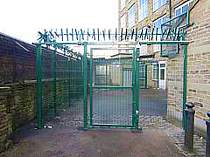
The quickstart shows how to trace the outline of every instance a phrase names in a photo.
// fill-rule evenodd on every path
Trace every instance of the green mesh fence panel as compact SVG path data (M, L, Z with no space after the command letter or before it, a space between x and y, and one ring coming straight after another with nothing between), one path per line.
M42 47L42 56L37 56L41 61L41 70L37 68L41 73L38 74L42 77L41 83L36 85L42 87L42 92L37 92L37 98L41 97L41 106L35 106L38 108L40 107L42 113L40 117L45 125L48 120L59 115L67 110L70 110L70 118L76 122L82 127L83 113L83 93L82 62L82 58L75 58L68 55L64 53L59 53L55 50L48 50ZM37 105L40 105L38 102ZM69 124L64 124L67 125Z

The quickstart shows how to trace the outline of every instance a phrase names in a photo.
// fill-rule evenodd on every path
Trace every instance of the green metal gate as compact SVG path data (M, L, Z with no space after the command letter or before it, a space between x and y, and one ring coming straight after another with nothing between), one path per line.
M161 45L160 56L156 58L166 57L174 61L170 65L176 75L170 73L171 91L175 91L179 97L177 102L172 102L171 107L180 104L182 117L183 128L185 128L186 122L184 110L187 98L187 50L189 42L185 40L185 35L190 24L189 12L170 19L161 25L161 28L133 29L124 31L123 29L113 31L109 30L91 29L93 31L80 29L80 32L76 29L71 29L71 34L67 28L65 34L63 28L60 32L50 30L50 31L39 32L40 37L37 44L36 51L36 91L37 123L39 128L43 128L48 116L53 117L68 106L75 108L81 108L80 112L75 113L81 115L83 120L83 126L85 129L95 127L114 127L133 128L138 129L140 124L142 128L143 121L138 118L150 116L160 110L156 104L158 99L154 99L153 89L148 95L150 84L156 82L158 88L159 84L158 80L159 74L158 67L152 68L152 75L158 76L153 78L151 83L151 72L149 75L147 68L151 68L146 60L140 60L139 49L135 46L150 45ZM125 46L128 51L132 50L132 53L124 53L123 56L115 55L110 56L106 53L98 58L95 57L94 52L100 46L112 46L111 49L114 48L122 55L120 50L121 46ZM79 46L83 49L80 53L75 55L71 49L73 45ZM147 57L155 56L155 54L149 54ZM151 100L151 96L153 99L152 103L145 100ZM173 65L178 65L179 70L176 73L177 67ZM174 84L179 81L179 86ZM154 106L155 112L151 112ZM178 56L175 60L171 58ZM169 102L164 101L165 105Z
M113 58L105 56L96 57L97 55L96 48L92 48L90 51L90 61L89 68L90 72L89 89L89 105L90 127L110 127L133 128L138 128L139 118L139 99L138 95L139 91L139 64L138 59L139 49L133 48L130 58ZM124 70L126 69L130 69L132 74L132 83L126 85L123 81L123 77L125 77ZM127 77L131 77L131 76L125 76ZM129 75L129 73L125 73Z

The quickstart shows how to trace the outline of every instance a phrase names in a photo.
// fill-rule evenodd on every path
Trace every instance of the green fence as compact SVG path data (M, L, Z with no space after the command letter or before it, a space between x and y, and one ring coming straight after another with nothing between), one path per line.
M73 119L82 121L83 105L82 103L83 99L83 89L82 66L82 56L73 56L71 51L58 52L57 49L51 50L42 47L38 44L36 52L36 69L37 89L37 93L36 95L37 101L36 105L37 109L37 123L39 128L43 128L45 123L51 118L58 116L62 112L66 110L70 110L71 116Z

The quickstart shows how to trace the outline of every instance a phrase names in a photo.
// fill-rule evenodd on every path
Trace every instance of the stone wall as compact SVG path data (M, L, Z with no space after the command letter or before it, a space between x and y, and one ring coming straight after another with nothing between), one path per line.
M7 107L6 107L8 103L8 99L11 94L10 88L8 87L0 87L0 152L5 149L7 141L8 135L12 132L11 129L12 131L11 121L9 121L9 117Z
M35 88L34 84L10 84L10 85L2 87L0 87L0 151L4 150L8 145L8 140L11 135L16 129L25 124L31 121L35 116L34 103L35 105Z
M8 145L8 140L11 135L16 129L25 124L31 121L35 116L35 83L25 83L25 80L35 80L35 55L34 50L35 46L32 45L0 33L0 93L0 151L4 150Z
M36 99L36 81L24 81L24 83L18 83L8 84L5 86L0 87L0 152L7 148L10 141L10 138L14 131L20 127L30 122L35 119L36 115L36 107L35 103ZM70 78L71 82L69 85L68 79L58 79L56 83L56 101L57 115L69 106L70 98L78 98L82 96L81 94L83 90L80 78L76 80L74 78ZM43 81L43 106L44 121L45 121L54 116L53 92L52 88L53 84L52 79ZM71 90L68 89L70 85Z
M167 77L168 101L168 109L167 107L168 112L167 114L169 119L174 119L174 118L180 121L182 121L182 113L183 91L183 51L180 51L180 54L175 57L175 58L168 60L167 65Z
M198 129L204 132L206 127L205 125L205 121L203 121L207 118L206 114L210 108L210 85L209 87L210 79L210 45L209 47L210 39L210 0L199 0L193 8L190 13L190 22L194 24L189 28L187 35L187 39L190 43L188 49L187 82L187 102L197 102L198 104L195 108L196 113L195 116L195 124ZM183 56L181 55L175 59L169 60L168 64L168 100L169 104L168 109L169 114L168 115L172 116L179 117L180 120L180 112L182 108L182 100L180 99L182 92L182 80L174 80L178 75L180 68L183 64L182 60ZM173 6L176 7L186 1L173 1ZM174 71L178 74L171 74L170 71ZM171 111L177 112L175 114L171 112Z
M194 0L190 7L192 8L190 12L190 23L193 24L189 29L187 34L187 38L190 42L188 49L187 86L188 86L187 93L187 101L202 103L195 107L196 113L196 119L195 123L197 127L205 129L206 112L210 110L210 45L210 0ZM180 51L180 54L175 58L167 60L167 78L168 100L168 115L176 118L177 119L182 120L182 104L183 78L182 80L183 72L183 51ZM169 16L170 10L168 3L154 12L152 8L153 4L153 0L148 0L149 6L149 16L142 20L139 20L139 0L127 0L126 5L124 9L119 9L119 23L121 17L125 14L127 20L128 9L133 3L137 3L136 23L135 27L140 28L148 25L152 26L153 21L160 17L164 15ZM189 0L171 0L171 14L174 18L176 8ZM155 53L155 60L163 60L163 58L159 57L159 53ZM148 46L148 53L153 53L153 46ZM152 84L152 82L148 80L148 84ZM148 70L152 70L149 67Z
M191 16L190 21L195 24L189 29L188 34L188 40L192 42L189 44L188 55L188 72L187 77L188 92L187 99L188 101L197 102L201 103L203 105L199 106L199 105L195 107L196 113L196 117L199 119L203 120L207 118L206 114L210 109L210 1L208 0L200 0L197 4L192 10L191 12ZM198 126L201 127L206 125L202 124Z
M0 152L5 149L8 145L10 137L14 131L23 125L28 123L35 118L36 114L36 107L35 103L36 99L35 63L35 46L18 40L8 36L0 33L0 101ZM67 62L67 58L62 55L57 54L56 59L56 67L57 65L56 73L57 77L56 90L57 99L56 103L58 112L63 110L64 106L69 106L69 96L74 97L82 94L83 88L78 88L82 83L82 77L81 61L79 62L72 60L70 64ZM45 120L53 114L53 107L52 76L52 66L51 57L52 51L48 49L43 48L43 96L43 100ZM70 92L68 87L72 90ZM70 68L66 65L70 65ZM69 77L71 73L71 79ZM70 84L68 80L71 82Z

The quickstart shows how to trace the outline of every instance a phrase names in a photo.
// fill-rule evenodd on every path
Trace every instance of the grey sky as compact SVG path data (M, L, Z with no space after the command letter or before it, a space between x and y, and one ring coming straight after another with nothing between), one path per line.
M68 27L69 28L75 27L80 28L80 27L85 28L89 27L90 28L112 28L117 27L117 0L1 0L0 19L1 19L0 26L0 31L9 35L16 37L25 41L32 42L36 41L37 31L44 29L59 28L63 27L64 28Z

